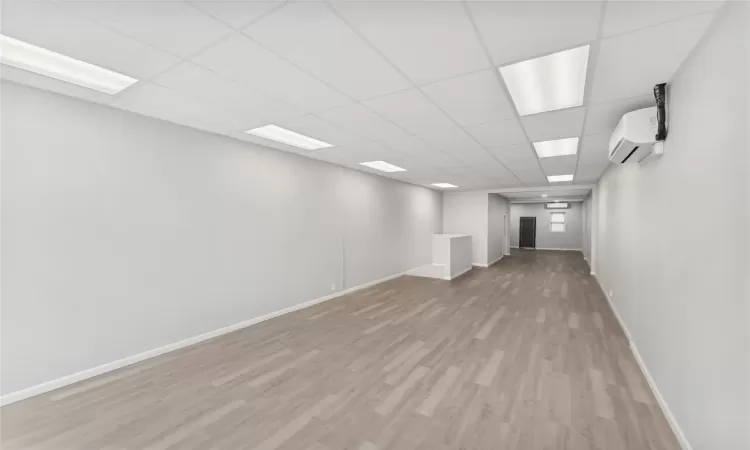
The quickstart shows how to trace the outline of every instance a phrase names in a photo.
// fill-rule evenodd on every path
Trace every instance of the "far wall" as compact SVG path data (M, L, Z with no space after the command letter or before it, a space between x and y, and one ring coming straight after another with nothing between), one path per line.
M545 203L510 204L511 224L511 247L519 247L519 233L520 217L536 217L536 248L543 249L563 249L582 250L582 206L581 202L570 202L570 209L558 210L545 209ZM550 212L565 212L565 222L566 228L565 232L550 232Z

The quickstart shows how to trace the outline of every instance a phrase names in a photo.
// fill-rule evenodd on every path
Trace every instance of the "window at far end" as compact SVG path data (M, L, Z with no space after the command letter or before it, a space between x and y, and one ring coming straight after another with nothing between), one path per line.
M565 213L556 212L554 213L550 213L550 232L565 232Z

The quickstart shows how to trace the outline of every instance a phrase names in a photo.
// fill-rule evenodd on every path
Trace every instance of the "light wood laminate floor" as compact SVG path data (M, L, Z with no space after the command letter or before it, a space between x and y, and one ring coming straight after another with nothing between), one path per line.
M256 449L260 450L539 449L676 449L680 448L639 370L625 337L579 252L517 251L488 269L476 269L452 282L405 276L172 353L2 408L2 449Z

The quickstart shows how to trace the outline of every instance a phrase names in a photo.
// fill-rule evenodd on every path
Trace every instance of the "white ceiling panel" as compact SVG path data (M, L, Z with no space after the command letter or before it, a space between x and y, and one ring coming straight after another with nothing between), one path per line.
M232 31L229 27L187 3L167 2L71 2L68 3L73 10L92 21L109 26L127 35L181 57L189 57L201 49L215 42Z
M324 3L292 3L258 21L244 29L245 33L267 48L354 98L359 100L376 97L411 87L411 83L400 74L355 33L349 26L334 13L330 6Z
M496 147L488 147L489 151L503 160L519 160L524 159L534 161L535 167L539 167L536 164L536 155L530 144L525 142L515 144Z
M357 165L362 162L377 161L384 161L398 165L393 161L397 158L403 158L404 156L397 152L377 143L364 141L360 142L353 142L346 146L339 146L327 148L310 152L310 156L339 164L352 165ZM402 167L408 170L410 167Z
M647 107L655 106L655 101L653 95L641 96L591 105L588 107L584 132L586 134L611 133L615 128L624 114L628 112Z
M580 165L589 165L600 166L606 164L608 161L608 147L610 135L608 134L599 134L595 135L584 135L579 146L580 153L578 163Z
M570 188L571 183L548 183L545 175L575 173L575 183L593 183L609 165L607 151L609 136L624 113L653 105L653 84L670 82L718 12L717 4L704 0L700 2L584 1L396 1L168 0L3 0L3 34L139 79L132 87L111 96L17 69L5 67L1 78L94 102L98 102L191 127L413 183L452 182L462 190L521 185L525 190ZM497 68L588 44L592 54L584 106L524 116L520 119ZM246 134L243 130L273 124L334 145L328 149L309 151ZM538 159L531 142L580 137L578 155ZM385 174L358 166L358 162L382 160L407 168L407 172ZM565 79L565 71L551 71Z
M362 35L408 76L411 80L420 85L451 77L476 71L488 67L488 63L475 33L461 3L455 2L436 3L432 2L421 3L409 2L401 3L337 3L335 7Z
M344 146L351 143L364 140L362 137L334 125L314 115L307 115L276 120L276 124L282 127L303 135L317 139L336 146Z
M527 172L530 171L539 170L539 164L537 160L532 158L512 159L504 159L498 156L500 160L505 166L509 170L513 173Z
M367 106L392 122L421 137L429 136L442 129L455 127L452 121L438 108L433 104L417 89L412 89L369 100L362 102Z
M544 173L539 169L533 169L535 170L522 171L518 171L513 173L526 185L532 186L535 185L547 185L548 181Z
M193 5L221 21L238 30L271 11L274 8L278 7L284 3L281 0L277 1L238 1L194 1Z
M481 35L496 65L502 65L536 57L581 45L596 40L602 2L592 1L574 2L562 1L540 2L534 1L516 2L469 2L468 4Z
M458 123L465 126L491 122L513 117L515 113L514 108L493 69L490 69L441 81L422 87L422 91Z
M195 63L268 94L287 103L308 111L324 110L350 103L348 98L253 42L248 38L238 34L214 46L192 59Z
M524 142L526 138L521 128L513 118L505 120L466 127L464 128L483 145L487 147L496 147L509 145Z
M383 118L368 108L359 103L352 103L337 108L317 113L318 116L329 122L351 131L369 139L378 140L408 136L406 132L394 124Z
M539 161L546 176L547 175L553 175L574 174L576 167L577 155L569 155L567 156L561 156L545 158L540 158Z
M383 144L404 154L412 156L427 156L439 151L437 146L414 136L408 135L403 136L384 139L380 141Z
M468 166L479 172L485 174L494 179L503 179L511 181L518 181L511 171L508 170L503 164L493 157L480 163L472 162Z
M579 107L525 116L521 117L521 121L529 139L533 142L545 141L580 136L583 128L585 113L585 107Z
M633 31L644 28L718 8L724 5L724 1L710 1L706 2L694 1L616 1L607 3L605 16L602 28L602 34L606 37Z
M594 77L591 101L597 103L610 100L641 96L651 92L655 84L670 81L675 72L703 34L713 18L714 13L705 13L681 20L604 40L601 45ZM658 47L658 51L644 51L644 49L653 49Z
M2 7L2 33L6 35L68 56L140 79L151 77L177 63L179 59L165 52L114 31L105 27L80 18L71 13L68 6L30 0L4 0Z
M495 164L497 161L492 154L480 146L479 148L456 148L445 151L450 154L450 155L471 166L475 166L483 164Z
M457 126L451 125L436 130L424 135L418 136L438 148L446 150L452 153L464 151L484 151L483 147L465 131Z
M148 116L221 134L251 128L263 124L258 118L249 115L243 116L225 110L191 97L151 83L139 83L126 91L111 104L115 107Z
M189 62L185 62L171 69L154 79L155 83L179 92L231 109L251 113L270 121L287 117L305 115L303 111L254 90L246 86L230 80L202 67Z

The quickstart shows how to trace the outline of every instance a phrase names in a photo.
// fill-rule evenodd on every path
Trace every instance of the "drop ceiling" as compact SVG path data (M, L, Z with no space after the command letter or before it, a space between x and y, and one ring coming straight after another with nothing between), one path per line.
M468 2L182 1L68 1L3 0L2 34L136 78L140 81L116 95L108 95L10 67L2 67L2 78L152 117L420 185L451 183L460 189L515 189L537 195L536 188L550 187L547 175L573 174L569 192L580 198L607 168L607 140L623 113L653 104L652 85L670 81L720 11L720 2ZM497 68L586 45L590 46L583 106L520 117ZM334 145L320 150L302 150L243 132L272 124ZM532 142L579 137L577 154L538 159ZM406 169L402 172L382 173L359 164L368 161L384 161Z

